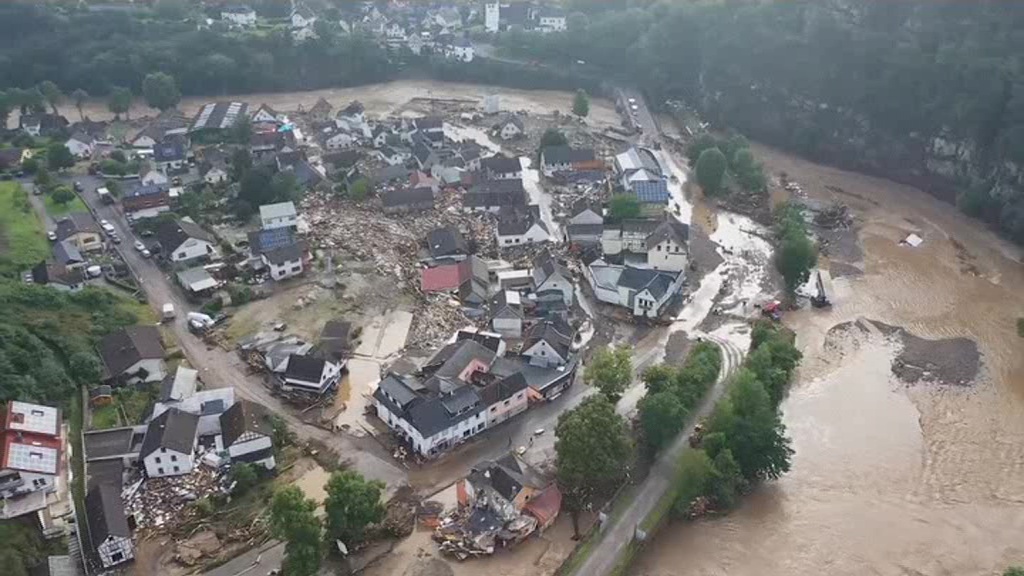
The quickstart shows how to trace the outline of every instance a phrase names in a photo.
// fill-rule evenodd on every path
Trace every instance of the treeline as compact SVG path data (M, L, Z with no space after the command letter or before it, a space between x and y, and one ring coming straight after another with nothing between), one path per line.
M1017 61L1024 48L1024 4L1013 2L966 3L949 1L853 2L848 0L692 3L653 1L572 4L581 11L570 15L568 32L548 35L521 33L502 35L497 41L510 55L568 68L582 61L620 79L640 84L656 102L681 98L719 126L731 126L751 136L793 150L811 158L884 175L944 192L967 212L986 219L1018 243L1024 240L1024 70Z
M645 441L654 451L663 448L678 435L690 413L697 405L717 379L721 369L721 350L712 342L700 342L694 346L682 368L676 368L665 364L655 365L644 371L642 378L647 388L647 393L638 406L639 418Z

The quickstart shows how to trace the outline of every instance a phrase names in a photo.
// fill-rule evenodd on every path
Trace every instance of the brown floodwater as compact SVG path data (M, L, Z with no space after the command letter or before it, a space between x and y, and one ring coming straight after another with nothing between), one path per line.
M790 474L756 489L735 512L719 519L669 525L643 552L631 572L636 575L792 575L797 574L988 575L1024 561L1024 353L1024 340L1016 334L1016 318L1024 316L1024 280L1019 249L1000 240L982 226L920 191L890 182L819 166L758 145L754 151L774 173L783 169L813 197L845 201L858 214L863 276L836 279L831 310L803 310L788 315L785 322L796 330L805 359L782 410L796 452ZM983 366L974 386L907 385L895 379L889 368L898 346L858 319L878 320L926 338L968 337L978 342ZM898 244L910 231L925 238L918 249ZM854 321L855 329L840 331L832 327Z

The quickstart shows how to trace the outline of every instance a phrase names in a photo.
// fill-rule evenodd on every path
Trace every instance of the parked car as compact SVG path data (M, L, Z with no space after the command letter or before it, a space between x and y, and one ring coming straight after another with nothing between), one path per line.
M51 230L47 232L47 236L48 240L52 241L56 241L57 240L57 236L56 232Z
M146 247L141 241L137 240L134 243L134 247L137 251L141 252L146 249Z
M109 236L110 240L115 244L121 244L122 240L118 234L115 232L113 232L109 234Z
M83 192L84 188L81 182L76 180L73 184L74 191L77 192Z
M151 257L151 252L147 249L144 248L141 252L141 254L144 258L148 258Z

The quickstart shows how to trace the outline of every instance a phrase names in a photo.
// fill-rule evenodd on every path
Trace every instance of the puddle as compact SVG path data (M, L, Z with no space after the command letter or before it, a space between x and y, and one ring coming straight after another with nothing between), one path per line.
M340 411L334 419L334 425L347 431L356 436L365 436L365 431L362 427L366 422L364 414L368 406L372 405L371 397L380 379L380 367L377 361L359 358L351 358L347 365L348 371L341 381L338 393L335 398L334 409Z

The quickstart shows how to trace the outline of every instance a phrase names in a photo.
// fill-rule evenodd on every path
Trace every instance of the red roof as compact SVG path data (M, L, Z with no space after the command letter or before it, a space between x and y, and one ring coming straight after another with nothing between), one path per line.
M425 292L435 292L452 291L458 289L466 279L470 277L472 270L469 259L460 263L424 269L421 276L421 290Z
M542 527L550 525L558 515L562 501L562 496L556 484L552 484L537 496L528 502L524 508L524 511L534 516Z

